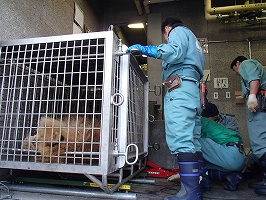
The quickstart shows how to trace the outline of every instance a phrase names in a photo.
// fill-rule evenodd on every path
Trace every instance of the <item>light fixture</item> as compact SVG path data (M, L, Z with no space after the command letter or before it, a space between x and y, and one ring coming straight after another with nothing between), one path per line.
M144 27L143 23L136 23L134 24L130 24L129 23L128 28L144 28Z

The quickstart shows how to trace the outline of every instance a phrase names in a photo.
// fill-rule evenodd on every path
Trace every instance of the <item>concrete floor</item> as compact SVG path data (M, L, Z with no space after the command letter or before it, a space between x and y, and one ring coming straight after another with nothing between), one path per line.
M170 196L176 193L180 188L180 184L178 181L174 182L169 182L163 178L154 178L148 177L144 179L153 183L132 183L131 191L123 192L116 192L112 194L108 195L98 188L76 188L64 186L65 187L46 185L38 185L36 184L32 185L21 183L14 185L6 185L9 190L10 198L5 199L22 200L64 200L69 199L82 200L117 199L126 199L149 200L155 200L162 199L167 196ZM259 195L255 194L253 190L248 188L248 180L243 180L236 191L232 192L223 189L224 182L212 182L212 190L204 193L204 200L215 200L219 199L226 200L266 200L266 196ZM8 192L1 187L0 199L4 199ZM41 190L44 189L44 192Z

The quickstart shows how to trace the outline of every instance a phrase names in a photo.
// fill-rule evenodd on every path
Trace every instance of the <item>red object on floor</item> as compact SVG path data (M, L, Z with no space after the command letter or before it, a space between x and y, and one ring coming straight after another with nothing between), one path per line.
M154 163L150 161L147 161L146 164L147 168L148 166L149 168L143 170L143 172L145 172L149 175L147 176L154 177L163 178L167 178L177 173L178 173L178 168L174 168L170 170L166 169L163 169L161 166L157 165Z

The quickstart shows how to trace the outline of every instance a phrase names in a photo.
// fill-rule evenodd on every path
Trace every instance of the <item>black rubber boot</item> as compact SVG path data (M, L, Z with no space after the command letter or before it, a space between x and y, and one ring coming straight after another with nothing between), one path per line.
M200 185L202 189L202 192L209 191L211 190L211 180L209 178L208 174L208 170L207 170L205 162L202 156L202 152L197 152L197 154L199 165L200 181Z
M164 200L202 200L202 196L200 187L199 182L199 170L198 159L196 155L197 154L189 153L179 153L178 156L179 173L180 175L181 188L179 192L176 195L169 197L164 198Z
M241 173L237 172L224 172L217 170L208 170L209 172L208 174L211 179L216 180L222 181L226 180L227 182L227 183L224 187L225 190L234 191L235 191L238 186L240 182L243 178L243 175Z
M259 194L266 195L266 153L264 153L264 154L259 160L263 173L263 180L261 182L255 183L252 185L251 185L253 188L254 190L255 188L255 193ZM250 188L250 184L249 186Z
M226 174L225 179L227 180L227 184L224 187L225 190L234 191L236 190L240 182L243 178L243 175L239 172L230 172Z
M208 174L209 178L214 179L212 180L217 180L221 181L225 180L225 178L226 172L224 172L217 170L208 170Z

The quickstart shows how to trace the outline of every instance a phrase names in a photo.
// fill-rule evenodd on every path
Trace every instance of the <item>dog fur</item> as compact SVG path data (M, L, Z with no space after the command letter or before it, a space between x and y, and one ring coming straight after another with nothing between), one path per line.
M23 148L30 150L36 150L40 156L37 155L36 159L37 161L57 163L82 162L90 160L87 156L82 154L85 152L99 152L100 136L100 120L95 119L93 125L91 119L86 118L82 117L73 116L69 117L64 117L61 119L55 119L51 117L41 117L37 130L37 134L32 136L26 137L23 142ZM72 154L66 153L68 152Z

